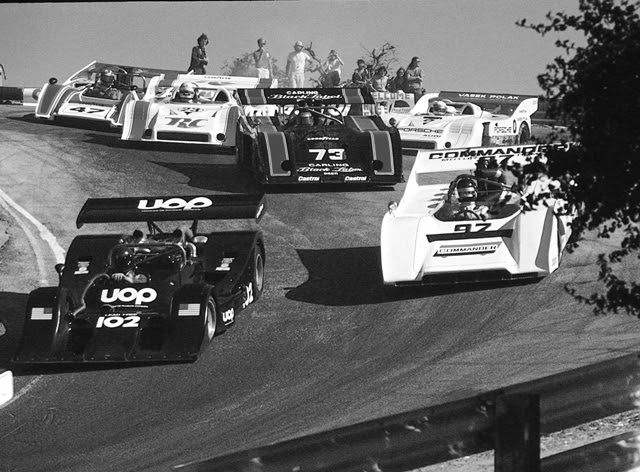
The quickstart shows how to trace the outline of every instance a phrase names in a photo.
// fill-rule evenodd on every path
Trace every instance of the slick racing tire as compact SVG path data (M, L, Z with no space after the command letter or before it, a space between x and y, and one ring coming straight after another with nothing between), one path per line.
M261 248L259 246L254 249L252 278L253 288L253 293L254 301L257 301L261 296L263 291L264 285L264 265L265 267L264 256Z
M209 296L207 300L205 316L205 326L204 324L205 339L207 342L211 341L217 332L217 313L215 301L213 297Z
M517 144L524 144L528 143L531 139L531 133L529 127L526 123L522 122L520 126L517 137Z

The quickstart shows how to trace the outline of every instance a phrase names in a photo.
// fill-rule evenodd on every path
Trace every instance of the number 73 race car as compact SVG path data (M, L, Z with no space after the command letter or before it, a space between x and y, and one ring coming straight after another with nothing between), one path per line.
M65 263L56 266L59 276L59 286L35 289L28 296L23 338L13 362L24 363L194 361L212 338L234 324L237 315L251 303L260 298L263 288L265 251L261 231L255 230L198 233L197 220L224 219L260 219L264 211L264 197L251 195L215 195L203 196L88 199L76 220L79 228L85 223L148 222L148 235L137 229L131 234L80 235L75 237L67 253ZM156 221L193 220L191 227L184 225L171 232L161 231Z
M568 209L557 184L541 172L537 173L538 178L527 183L523 194L496 177L499 172L488 178L481 177L481 162L493 156L503 170L510 159L532 158L552 145L531 145L527 146L505 146L489 148L452 149L444 151L419 151L403 196L399 203L391 202L382 222L381 235L381 259L384 284L397 286L499 280L543 277L555 271L559 266L563 252L570 236L574 211ZM437 183L441 171L468 171L456 176L451 182ZM473 174L468 170L478 165Z
M396 129L387 127L375 113L375 101L367 89L333 89L273 89L239 90L239 97L244 106L245 116L239 122L237 153L239 165L250 170L260 182L268 184L318 184L322 183L392 185L402 181L402 152L399 133Z

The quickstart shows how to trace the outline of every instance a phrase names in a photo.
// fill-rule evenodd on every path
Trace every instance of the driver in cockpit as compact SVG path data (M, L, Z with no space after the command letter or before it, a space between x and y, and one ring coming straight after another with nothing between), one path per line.
M456 185L456 190L458 194L458 200L457 207L454 207L452 214L452 219L457 220L466 220L479 219L486 220L488 216L488 207L485 205L477 205L477 184L473 179L466 177L459 179Z

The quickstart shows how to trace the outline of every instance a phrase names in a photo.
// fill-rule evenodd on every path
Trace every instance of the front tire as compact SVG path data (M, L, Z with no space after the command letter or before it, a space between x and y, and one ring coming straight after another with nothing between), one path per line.
M253 288L254 301L258 300L261 296L263 291L264 285L264 265L265 267L264 256L261 247L257 246L254 250L253 265L253 274L252 278Z
M209 295L207 302L205 316L205 323L204 327L205 341L210 342L217 333L217 313L215 301L213 297Z

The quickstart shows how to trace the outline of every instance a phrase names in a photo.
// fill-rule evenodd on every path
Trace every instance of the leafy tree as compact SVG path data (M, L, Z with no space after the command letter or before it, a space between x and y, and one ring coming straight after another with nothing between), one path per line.
M516 25L531 29L541 35L555 33L565 38L556 40L555 44L562 52L537 79L549 104L549 115L567 125L572 138L581 144L562 156L549 154L549 173L563 184L573 202L582 208L573 228L577 237L584 235L585 231L595 230L599 238L610 238L614 233L621 236L621 246L608 254L598 255L599 279L604 283L604 291L583 296L572 288L567 288L577 299L593 306L596 314L624 312L640 317L640 286L635 280L626 280L620 273L620 262L629 257L639 258L640 238L640 121L640 2L625 0L579 0L579 14L548 13L544 23L532 23L525 19L518 21ZM568 32L578 33L578 41L566 39Z
M222 74L232 76L257 77L257 72L253 60L252 52L248 52L230 61L225 61L221 70ZM286 72L280 69L277 63L277 59L272 58L272 69L274 77L278 79L280 84L286 77Z

